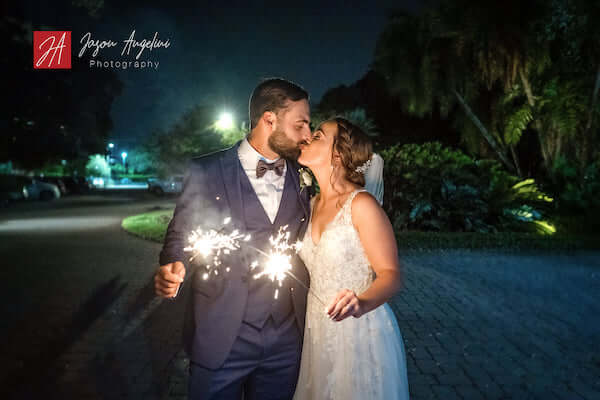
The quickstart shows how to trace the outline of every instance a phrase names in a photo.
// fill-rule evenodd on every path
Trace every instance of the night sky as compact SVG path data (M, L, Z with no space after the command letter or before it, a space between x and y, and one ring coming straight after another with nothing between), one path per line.
M222 1L205 4L190 2L193 6L182 6L185 2L134 1L120 2L107 0L102 15L93 26L80 27L83 33L89 30L94 38L122 41L135 29L136 39L151 38L156 30L162 40L170 39L171 47L150 52L146 51L140 60L147 58L161 62L157 70L116 70L124 85L123 94L113 102L112 117L114 125L111 137L114 141L133 143L157 128L167 129L187 108L199 103L211 104L234 113L236 121L247 120L247 102L251 91L261 78L272 76L283 76L304 86L310 92L312 104L316 104L327 89L344 84L352 84L366 73L371 62L377 38L384 26L390 9L418 10L418 0L364 2L366 1L309 1L293 3L281 2L266 2ZM73 55L79 50L81 35L73 31ZM105 49L106 54L115 55L119 58L120 50Z

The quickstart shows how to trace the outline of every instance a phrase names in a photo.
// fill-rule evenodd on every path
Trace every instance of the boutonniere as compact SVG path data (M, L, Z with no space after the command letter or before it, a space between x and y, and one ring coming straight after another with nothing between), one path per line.
M313 185L314 179L314 177L310 169L306 168L301 168L298 170L299 174L300 192L302 192L305 188L314 186Z

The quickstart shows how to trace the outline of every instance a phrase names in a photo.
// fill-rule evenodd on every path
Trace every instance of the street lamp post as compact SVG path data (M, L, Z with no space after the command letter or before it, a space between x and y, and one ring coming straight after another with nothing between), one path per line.
M112 156L112 152L114 147L114 143L110 142L107 146L108 148L106 152L106 159L108 163L110 163L110 159Z
M127 163L126 165L127 152L122 152L121 155L123 161L123 165L125 168L125 172L127 175Z

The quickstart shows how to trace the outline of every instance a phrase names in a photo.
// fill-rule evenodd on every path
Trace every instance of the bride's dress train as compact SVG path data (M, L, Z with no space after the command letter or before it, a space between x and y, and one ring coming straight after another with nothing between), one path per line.
M299 379L294 399L369 400L409 400L405 350L401 333L392 310L387 303L358 318L350 317L340 322L330 320L324 310L324 306L309 293L308 299L305 332ZM374 275L351 219L351 202L361 188L352 193L336 216L326 227L319 242L315 244L312 238L312 220L307 228L300 255L310 273L311 291L326 302L334 298L338 291L345 288L352 290L358 294L367 289L373 281Z

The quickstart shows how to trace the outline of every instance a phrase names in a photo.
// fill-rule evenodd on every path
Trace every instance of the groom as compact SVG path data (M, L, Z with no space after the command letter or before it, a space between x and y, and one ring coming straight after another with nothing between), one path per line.
M184 277L192 291L187 306L184 327L184 345L190 359L189 399L241 399L243 394L245 400L291 399L294 393L299 370L305 314L307 290L287 277L281 287L267 278L254 279L250 266L256 260L263 264L260 254L250 246L268 251L269 238L285 225L290 233L289 244L304 236L310 213L308 193L300 190L297 159L300 152L299 145L310 140L310 115L307 91L292 82L277 78L263 81L253 91L249 104L251 131L248 136L229 149L192 159L185 175L183 191L178 199L159 258L160 266L155 275L155 290L157 295L168 298L175 296ZM251 240L221 259L224 268L204 279L205 267L189 262L190 254L183 253L188 235L195 229L220 229L225 217L232 217L226 232L237 229L244 234L251 233ZM308 286L308 273L298 256L293 257L293 274ZM278 298L273 296L278 287Z

